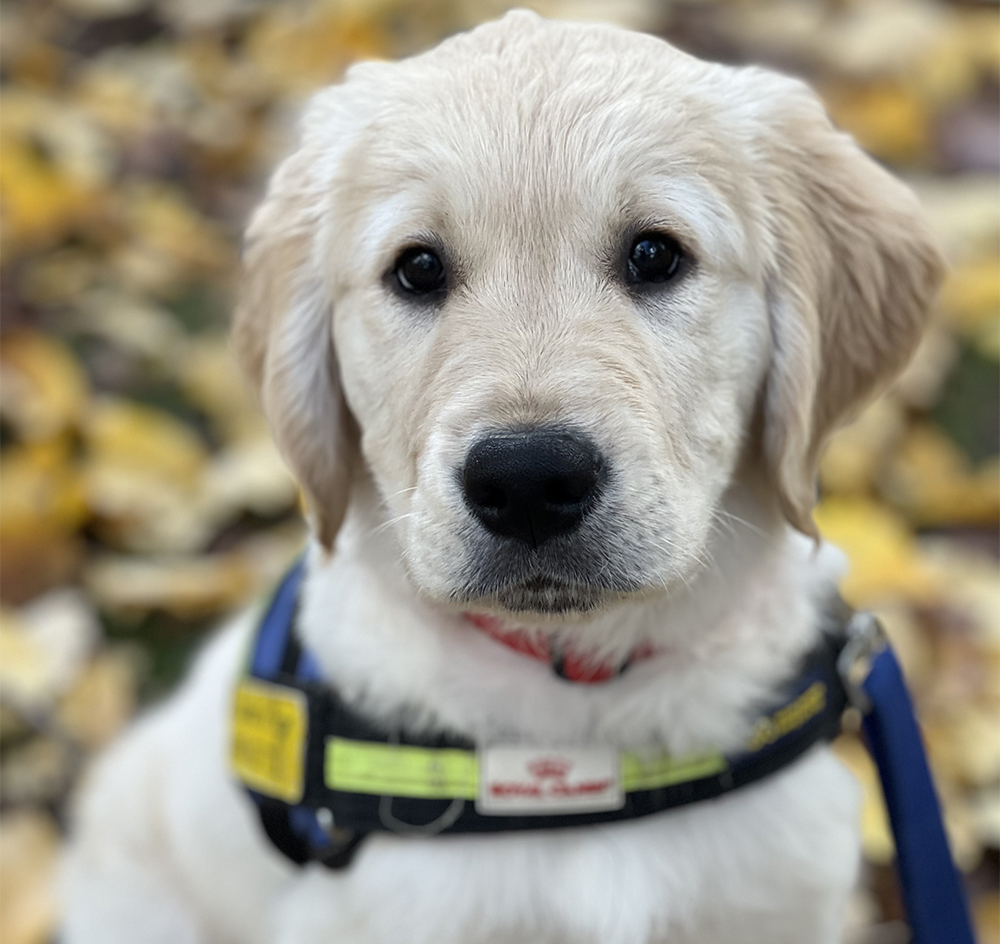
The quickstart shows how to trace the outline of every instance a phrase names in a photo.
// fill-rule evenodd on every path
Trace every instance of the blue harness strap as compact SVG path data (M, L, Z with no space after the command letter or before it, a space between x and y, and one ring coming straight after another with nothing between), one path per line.
M276 678L283 668L283 662L293 628L295 615L298 605L300 588L305 574L305 561L301 557L287 572L274 592L259 626L251 655L250 672L255 677L268 680Z
M872 660L867 678L861 687L869 702L863 722L869 749L878 767L897 848L897 863L905 906L913 934L913 944L975 944L961 879L952 861L935 792L910 698L899 665L891 648L887 644Z

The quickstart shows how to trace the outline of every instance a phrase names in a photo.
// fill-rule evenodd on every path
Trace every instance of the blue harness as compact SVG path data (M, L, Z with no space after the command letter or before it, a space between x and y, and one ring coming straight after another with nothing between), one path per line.
M304 563L300 561L284 576L258 626L245 676L236 692L233 725L233 768L257 807L264 832L286 857L300 865L314 860L334 869L346 867L369 832L384 831L428 836L507 830L564 828L636 818L715 797L765 777L793 762L814 744L838 734L842 710L850 704L861 711L868 747L879 769L897 847L897 862L914 944L975 944L960 878L952 860L917 724L899 665L877 621L868 613L852 613L840 603L816 647L757 722L755 740L740 754L636 774L619 808L600 812L494 816L465 802L462 779L475 763L476 744L449 732L415 736L387 729L350 708L324 678L315 658L301 645L294 630ZM383 773L363 769L379 757L391 768L401 752L409 763L428 763L440 773L442 790L435 794L406 789L405 779L387 795L387 787L365 786L366 774L377 784ZM361 752L363 763L351 762L351 751Z

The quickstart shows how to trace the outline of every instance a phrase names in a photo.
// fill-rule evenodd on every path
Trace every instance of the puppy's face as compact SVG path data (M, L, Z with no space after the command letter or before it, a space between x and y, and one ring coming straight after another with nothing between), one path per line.
M909 354L939 268L908 193L831 130L809 93L785 79L701 63L649 38L604 28L551 24L521 13L456 39L413 61L355 68L345 85L319 96L307 116L301 149L281 168L250 230L247 289L237 323L237 348L260 383L275 433L306 488L321 539L329 541L343 511L357 426L362 457L380 492L415 587L436 600L520 614L585 611L688 581L703 559L721 497L748 455L767 465L776 497L796 524L807 529L815 454L832 423Z
M382 114L356 141L333 197L337 222L328 257L342 387L362 432L362 449L396 526L413 581L434 597L522 610L585 609L619 595L673 584L698 564L720 495L729 481L766 364L770 341L762 281L741 219L713 185L704 162L722 156L710 141L720 130L710 118L694 133L682 130L689 108L668 108L625 84L601 100L602 77L569 60L550 76L518 73L512 61L476 62L462 94L447 69L413 78L414 96L389 96Z

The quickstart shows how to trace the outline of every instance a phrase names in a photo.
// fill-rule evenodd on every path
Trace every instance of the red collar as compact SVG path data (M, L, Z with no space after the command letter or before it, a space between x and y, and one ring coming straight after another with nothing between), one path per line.
M510 629L499 618L483 614L465 613L466 619L496 641L519 653L550 664L558 675L569 681L584 684L602 683L616 677L635 662L644 660L656 654L656 650L651 644L645 643L635 648L622 664L617 664L598 660L586 652L582 653L570 649L554 653L549 642L543 635L534 634L520 628Z

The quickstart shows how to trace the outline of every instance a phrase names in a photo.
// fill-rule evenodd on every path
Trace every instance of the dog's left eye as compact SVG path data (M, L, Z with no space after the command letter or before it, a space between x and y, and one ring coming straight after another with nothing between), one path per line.
M397 260L393 273L400 288L409 295L423 296L440 292L445 286L446 276L445 267L439 256L432 250L426 247L414 247L404 251Z
M642 232L633 240L627 260L627 279L632 284L655 283L664 282L674 277L679 270L683 255L680 245L672 237L656 232Z

